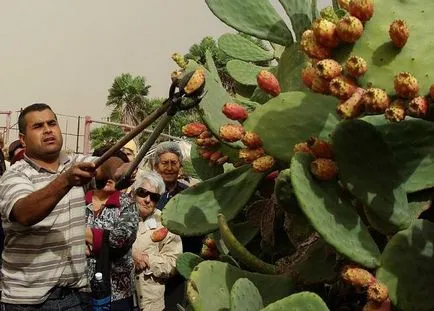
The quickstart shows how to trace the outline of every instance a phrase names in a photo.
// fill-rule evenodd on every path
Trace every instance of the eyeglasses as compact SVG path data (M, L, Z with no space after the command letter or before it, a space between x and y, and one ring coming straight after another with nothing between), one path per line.
M161 195L157 193L151 192L141 187L140 187L135 190L135 195L141 197L141 198L145 198L149 195L151 200L154 202L158 202L161 196Z

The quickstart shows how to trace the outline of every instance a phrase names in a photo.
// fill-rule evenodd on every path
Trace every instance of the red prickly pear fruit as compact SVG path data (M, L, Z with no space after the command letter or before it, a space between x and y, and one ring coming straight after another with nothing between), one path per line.
M341 278L348 284L357 288L361 289L365 289L369 287L371 285L376 283L376 280L374 276L368 271L364 269L351 265L347 265L342 269L341 274Z
M350 0L338 0L339 7L347 11L349 11L349 6Z
M339 44L339 40L336 29L336 25L332 22L326 19L322 18L315 20L312 24L312 30L314 33L316 41L320 44L327 48L336 48Z
M228 156L224 156L220 157L219 159L217 159L215 163L219 165L221 165L227 162L229 158Z
M366 111L372 113L384 113L386 109L390 106L390 99L388 95L385 90L378 88L370 88L366 90L366 91L362 96L362 100L365 106Z
M352 56L347 59L345 66L348 73L350 75L357 78L358 77L364 75L367 71L368 70L367 63L364 59L358 56Z
M207 160L210 158L213 153L214 152L206 149L201 149L200 148L199 153L202 157L203 158Z
M361 99L364 92L364 90L360 88L358 90L351 95L351 97L346 100L340 104L339 104L337 108L337 112L340 117L344 119L353 119L357 117L362 113L364 109L364 105Z
M394 76L394 87L397 96L405 98L413 98L417 96L419 92L419 85L417 80L413 75L408 72L401 72Z
M357 18L353 16L346 16L342 18L341 18L337 24L337 33L339 38L343 41L349 43L353 43L357 41L361 36L363 33L363 25L361 21Z
M248 116L248 113L245 107L239 104L235 103L225 103L223 106L222 111L224 115L228 118L232 120L244 121Z
M367 296L368 300L373 301L377 303L381 303L389 297L389 295L387 287L383 284L379 282L375 282L377 283L372 284L368 287L367 294Z
M343 100L347 99L356 92L357 88L357 86L355 82L349 78L347 77L341 76L333 79L329 82L329 89L331 94L336 97Z
M318 179L323 181L327 181L332 180L336 178L338 172L338 168L336 164L333 160L324 158L318 158L311 162L310 167L311 173Z
M250 149L255 149L261 146L262 146L262 141L258 134L257 134L253 132L246 132L241 140L241 142L245 145Z
M407 26L403 20L394 20L391 24L389 28L389 36L393 43L397 48L401 48L404 47L409 37L409 30Z
M219 144L219 141L213 137L209 138L200 138L196 139L196 143L198 146L209 147L215 146Z
M222 126L221 126L219 130L219 135L222 140L229 142L234 142L240 140L244 135L245 131L243 126L241 125L231 124L227 124Z
M258 85L264 92L273 96L277 96L280 94L281 90L280 85L276 77L270 72L266 70L261 70L257 75L257 83Z
M239 152L239 158L243 161L249 163L250 163L264 155L265 153L263 148L250 149L244 148L246 149L241 149Z
M224 155L220 152L218 151L214 151L216 152L213 152L209 158L209 159L211 162L215 162Z
M408 103L407 114L414 117L419 117L419 118L424 116L428 113L428 109L429 105L428 100L423 96L419 96L414 98Z
M253 171L258 172L265 172L272 168L274 166L275 162L274 158L272 156L266 155L265 155L253 161L252 164Z
M273 181L276 179L280 172L278 171L280 170L276 170L268 174L265 178L266 180Z
M309 153L311 154L312 152L307 142L302 142L304 143L299 143L294 146L293 151L294 154L302 152L305 153Z
M391 311L392 309L391 303L389 298L387 298L387 299L380 303L377 303L373 301L368 301L364 307L363 307L362 311Z
M328 80L332 80L332 79L341 75L342 71L342 67L339 63L332 59L326 59L319 61L315 66L317 75L324 79Z
M193 122L187 124L182 127L182 131L184 135L190 137L194 137L198 136L202 133L206 131L207 131L207 126L200 122Z
M322 59L330 58L331 54L331 50L328 48L322 45L317 41L313 32L314 31L309 29L304 32L301 39L300 44L302 50L308 57L321 60Z
M352 0L349 2L349 6L348 10L351 15L357 17L360 21L365 22L369 20L370 20L373 15L374 11L374 5L373 0Z
M333 157L332 145L330 143L323 140L319 139L316 137L312 137L308 139L307 144L312 154L317 158L325 158L332 159Z
M154 230L151 235L151 240L154 242L159 242L163 240L167 235L168 233L168 229L164 227L161 227L161 228Z
M206 237L203 242L203 244L212 249L217 249L217 247L216 240L210 237Z
M317 75L312 82L312 84L311 89L315 92L328 95L329 94L330 94L329 84L329 80L324 79Z
M201 250L200 252L200 256L205 259L212 260L216 259L219 257L219 253L217 249L218 248L211 248L205 245L204 245Z
M314 78L317 76L315 67L311 65L309 65L301 70L301 77L304 84L309 88L311 88L313 83Z
M405 119L406 113L406 109L405 105L403 101L399 99L393 101L390 105L385 111L385 118L390 121L393 122L399 122Z

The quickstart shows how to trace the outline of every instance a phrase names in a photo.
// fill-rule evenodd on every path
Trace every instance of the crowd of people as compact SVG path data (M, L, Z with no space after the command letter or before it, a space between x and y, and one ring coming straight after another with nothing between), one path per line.
M18 122L20 139L9 145L7 158L11 164L0 166L0 210L4 245L2 253L0 283L2 311L25 310L89 310L92 292L90 283L96 272L101 272L108 282L111 293L111 310L138 310L142 311L178 310L177 305L185 306L185 281L176 271L176 259L183 252L193 252L199 255L202 245L202 237L184 238L172 233L161 225L161 211L172 197L189 186L178 180L184 156L175 142L164 142L156 146L150 171L139 170L127 189L118 190L115 186L117 180L128 168L137 151L134 143L127 144L96 169L94 161L111 147L105 146L94 151L92 155L68 155L62 151L63 141L56 115L47 104L33 104L21 111Z

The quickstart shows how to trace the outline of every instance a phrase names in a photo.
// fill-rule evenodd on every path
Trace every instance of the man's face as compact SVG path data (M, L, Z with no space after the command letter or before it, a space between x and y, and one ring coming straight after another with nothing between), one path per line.
M48 156L50 157L58 155L63 145L63 140L57 120L53 112L49 109L44 109L46 110L29 112L25 117L25 133L20 133L20 140L26 149L26 153L31 157L39 157L43 159Z
M122 148L121 150L123 151L128 158L131 163L134 159L134 154L132 150L127 148Z
M162 177L165 183L171 183L175 182L178 178L179 173L181 166L181 164L177 155L173 153L169 152L160 155L160 161L159 163L155 165L155 169Z

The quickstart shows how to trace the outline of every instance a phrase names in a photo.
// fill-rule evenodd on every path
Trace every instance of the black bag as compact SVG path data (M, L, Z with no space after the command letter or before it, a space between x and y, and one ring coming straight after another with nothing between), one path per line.
M103 239L102 244L99 255L96 259L96 267L95 272L101 272L103 276L103 280L106 287L111 289L111 265L110 254L109 239L110 231L104 229L103 234Z

